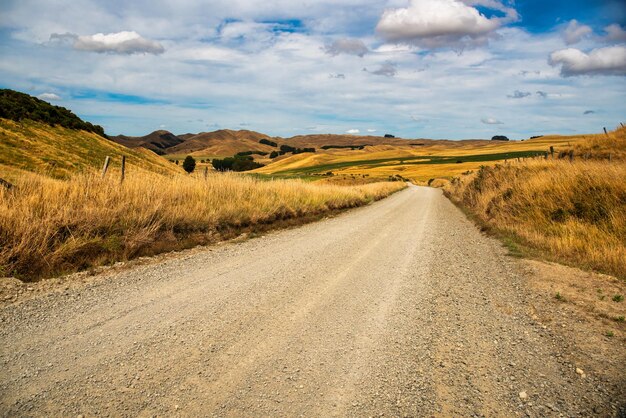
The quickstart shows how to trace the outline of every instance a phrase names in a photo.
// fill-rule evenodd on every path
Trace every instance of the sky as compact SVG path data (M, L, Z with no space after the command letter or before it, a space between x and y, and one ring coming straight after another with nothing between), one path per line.
M162 128L178 134L228 129L247 129L282 137L323 133L371 135L392 134L407 138L471 139L503 135L516 139L545 134L594 133L626 122L626 2L620 0L365 0L197 0L1 0L0 5L0 87L18 90L70 109L88 121L102 125L108 134L143 135Z

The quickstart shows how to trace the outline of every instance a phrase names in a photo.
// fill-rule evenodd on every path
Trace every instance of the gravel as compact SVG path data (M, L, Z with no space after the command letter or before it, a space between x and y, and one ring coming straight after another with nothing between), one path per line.
M161 261L108 272L80 285L47 292L0 309L0 411L3 416L139 416L433 416L619 416L624 414L623 357L602 357L579 366L578 358L595 359L561 331L568 328L567 320L547 324L536 320L535 310L556 308L525 286L525 272L497 241L485 236L437 190L413 186L387 199L320 222L248 240L185 252Z

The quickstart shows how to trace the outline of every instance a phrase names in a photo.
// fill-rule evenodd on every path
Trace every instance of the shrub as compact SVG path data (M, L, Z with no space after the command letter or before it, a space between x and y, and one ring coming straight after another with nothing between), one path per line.
M270 153L269 158L273 159L279 156L279 153L276 151L272 151L274 152Z
M497 135L490 138L493 140L505 141L509 141L509 138L505 136L501 135Z
M195 159L191 156L187 156L183 162L182 168L188 173L192 173L195 169L196 165L196 163Z
M235 172L247 171L262 167L265 165L255 162L251 156L246 156L236 155L233 157L228 157L224 159L215 159L211 162L214 168L219 171L237 171Z
M271 147L276 147L278 146L276 142L271 141L267 139L262 139L258 142L265 145L273 146Z

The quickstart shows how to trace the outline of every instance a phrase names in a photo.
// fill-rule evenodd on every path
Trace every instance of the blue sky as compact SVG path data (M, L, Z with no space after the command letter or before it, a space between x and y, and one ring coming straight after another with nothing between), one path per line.
M595 132L626 122L626 4L621 0L550 0L320 0L306 3L289 0L181 0L177 1L5 0L0 5L0 85L32 94L69 109L88 120L103 125L108 134L144 135L159 128L181 133L222 129L249 129L280 136L316 133L394 134L409 138L488 138L499 133L516 139L548 133L565 134Z

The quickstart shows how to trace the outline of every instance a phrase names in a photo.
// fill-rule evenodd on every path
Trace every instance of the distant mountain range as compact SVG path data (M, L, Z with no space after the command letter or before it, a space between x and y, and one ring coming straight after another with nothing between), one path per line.
M279 149L283 145L296 148L355 148L370 145L423 145L424 140L410 140L372 136L339 135L329 134L301 135L289 138L273 137L257 132L248 130L230 130L224 129L211 132L204 132L196 134L189 133L180 135L176 135L168 131L162 130L155 131L145 136L135 137L121 135L108 137L112 140L130 148L146 148L160 155L191 155L199 157L206 156L231 156L238 153L251 151L255 152L270 153Z

